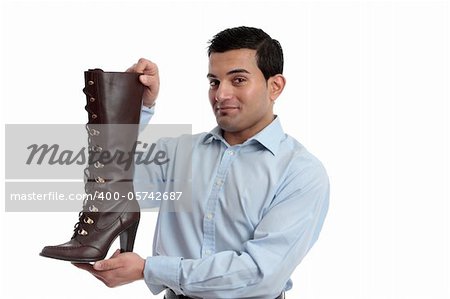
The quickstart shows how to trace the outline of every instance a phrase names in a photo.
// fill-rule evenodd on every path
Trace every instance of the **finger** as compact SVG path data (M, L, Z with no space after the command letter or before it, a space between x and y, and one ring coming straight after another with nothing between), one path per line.
M88 271L91 274L96 278L108 286L112 286L112 285L108 280L105 276L104 278L105 273L103 272L96 271L91 264L87 263L71 263L78 268Z
M93 266L94 265L83 263L71 263L78 268L82 269L90 273L100 280L104 281L104 279L98 274L99 272L94 269Z
M144 73L150 75L155 75L158 73L158 69L156 64L144 58L140 58L134 69L136 71L134 72Z
M137 72L135 70L136 64L137 63L134 64L125 71L127 72Z
M121 253L120 249L116 249L116 250L111 257L111 258L115 258L116 257Z
M94 270L92 265L88 263L72 263L72 265L76 266L76 267L90 272Z
M152 85L152 81L153 81L151 77L152 76L146 75L141 75L139 78L141 83L146 86L149 87Z
M94 263L93 268L94 270L101 271L106 271L115 269L121 267L121 264L120 259L117 258L117 256L106 260L98 261Z
M108 286L109 284L108 280L100 274L97 272L91 272L95 278L96 278L102 282L106 285Z

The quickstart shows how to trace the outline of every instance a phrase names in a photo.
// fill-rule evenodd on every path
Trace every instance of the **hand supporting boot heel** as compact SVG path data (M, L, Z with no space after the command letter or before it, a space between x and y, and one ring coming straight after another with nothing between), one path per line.
M46 257L75 262L94 262L105 258L110 247L115 239L120 236L121 251L132 251L140 219L140 208L136 200L129 200L129 193L133 192L134 154L140 116L143 87L139 80L140 73L103 72L99 69L85 71L85 87L83 91L86 95L87 102L86 109L89 115L87 127L89 148L89 164L85 171L86 184L85 190L90 199L85 201L72 237L68 242L54 246L45 246L39 255ZM118 200L103 200L107 195L112 196L118 195Z

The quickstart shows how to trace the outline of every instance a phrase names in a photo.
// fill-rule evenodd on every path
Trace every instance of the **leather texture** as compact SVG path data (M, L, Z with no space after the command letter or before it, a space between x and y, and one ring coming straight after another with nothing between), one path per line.
M140 217L140 206L134 198L133 181L135 144L137 139L143 89L143 85L139 81L139 74L122 72L104 72L100 69L94 69L85 72L85 87L83 91L86 95L87 104L85 108L89 117L87 126L89 158L88 166L85 170L85 191L88 196L79 215L79 220L76 224L72 238L67 242L54 246L45 246L39 255L46 257L75 262L94 262L105 258L111 245L116 238L120 235L121 251L132 251Z

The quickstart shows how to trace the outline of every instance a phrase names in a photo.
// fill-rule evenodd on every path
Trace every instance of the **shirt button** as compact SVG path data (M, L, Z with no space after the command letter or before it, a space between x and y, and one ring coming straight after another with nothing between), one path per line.
M232 150L228 151L229 156L230 155L234 155L234 151L230 151Z
M210 213L207 214L207 219L211 220L213 217L214 216Z
M210 254L211 256L211 250L206 250L205 253L205 255L209 256Z

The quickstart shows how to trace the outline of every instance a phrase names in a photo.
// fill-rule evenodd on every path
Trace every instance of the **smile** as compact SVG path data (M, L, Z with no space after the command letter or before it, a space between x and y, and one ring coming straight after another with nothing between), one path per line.
M239 107L231 106L216 106L216 110L219 111L227 111L237 109L239 109Z

